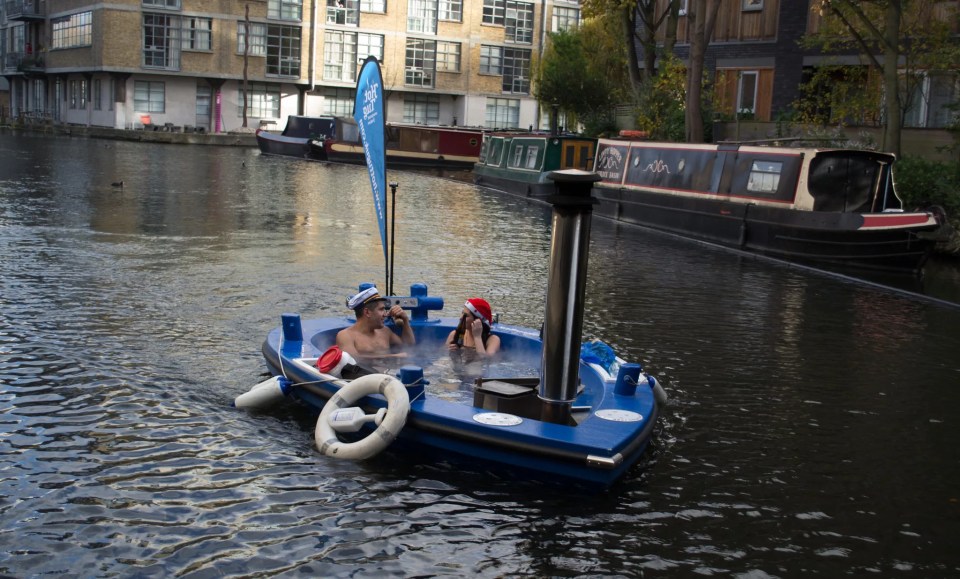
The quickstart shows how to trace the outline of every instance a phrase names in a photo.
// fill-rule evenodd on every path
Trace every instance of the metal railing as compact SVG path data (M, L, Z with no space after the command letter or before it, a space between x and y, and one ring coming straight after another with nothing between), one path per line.
M25 17L43 17L40 0L7 0L5 3L6 14L8 19L13 19Z

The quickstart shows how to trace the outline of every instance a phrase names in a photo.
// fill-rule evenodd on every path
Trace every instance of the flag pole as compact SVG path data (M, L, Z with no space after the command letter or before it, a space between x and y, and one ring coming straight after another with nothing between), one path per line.
M390 182L389 184L391 191L391 222L390 227L391 229L390 251L389 279L388 288L388 295L393 295L393 281L394 265L395 243L395 230L396 226L395 221L396 191L398 186L398 182Z

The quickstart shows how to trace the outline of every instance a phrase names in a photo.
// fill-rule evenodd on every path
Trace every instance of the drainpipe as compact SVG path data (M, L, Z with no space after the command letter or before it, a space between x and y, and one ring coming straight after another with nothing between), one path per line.
M314 0L311 4L311 33L309 47L310 52L309 57L308 71L309 77L309 84L308 93L313 91L315 88L315 79L314 81L315 65L316 39L317 33L317 0Z
M548 176L556 185L555 193L544 199L553 206L551 247L548 271L539 395L541 402L541 419L552 423L569 424L571 420L571 406L577 395L579 374L584 302L592 211L597 200L591 195L593 184L601 179L596 173L572 169L551 172Z
M543 53L545 45L546 31L547 0L541 0L541 27L540 31L537 61L542 61ZM535 126L538 130L541 129L541 112L539 98L535 102Z

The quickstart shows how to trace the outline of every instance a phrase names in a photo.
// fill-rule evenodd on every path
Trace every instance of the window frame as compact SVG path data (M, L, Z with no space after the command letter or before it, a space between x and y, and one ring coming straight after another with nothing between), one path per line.
M502 75L503 67L503 53L504 47L493 45L481 45L480 50L480 61L478 70L478 74L483 75Z
M86 46L92 46L93 11L85 11L58 18L51 19L51 43L52 49L63 49Z
M506 4L504 21L505 33L505 41L510 43L529 44L533 44L533 35L535 24L535 7L534 3L515 0L507 0ZM522 9L524 18L519 18ZM512 11L514 16L510 17ZM518 25L520 22L523 26Z
M502 52L502 90L504 94L519 94L526 95L530 93L530 86L532 53L531 49L505 47Z
M161 114L165 113L165 81L134 80L134 112L141 113L148 113Z
M481 25L496 26L504 26L506 7L506 0L483 0Z
M438 0L407 0L407 18L406 33L433 35L437 34L438 18Z
M436 71L448 73L461 73L462 48L461 43L449 41L437 41L436 56ZM448 66L452 59L454 67ZM455 47L455 50L448 50L449 47Z
M267 0L267 18L276 20L302 22L303 4L303 0Z
M180 70L182 43L182 17L178 14L143 12L141 16L142 27L141 38L141 65L145 68L176 71ZM151 41L161 41L161 43L147 44Z
M756 115L758 91L759 83L759 70L742 70L738 71L737 88L737 101L735 107L735 114L751 114ZM752 104L749 110L744 106L744 79L748 77L753 77L753 84L751 98Z
M250 36L251 40L248 56L266 57L267 52L266 48L267 42L267 24L260 22L250 22L251 34ZM244 51L244 46L247 38L245 22L238 22L237 31L237 55L243 55Z
M439 0L437 10L438 21L459 22L463 22L463 0Z
M404 77L404 85L422 88L434 88L436 73L436 40L408 37L405 46Z
M183 24L181 34L181 50L207 52L212 51L212 26L213 22L212 18L192 16L184 16L182 20ZM198 27L197 24L204 24L208 27L205 29ZM205 38L205 44L201 41ZM197 42L199 38L201 42Z
M247 103L247 117L252 118L279 118L281 93L278 85L268 83L250 82L248 86L248 93L244 94L243 85L238 85L237 91L238 117L243 115L243 100L249 99Z
M288 78L299 78L302 64L302 28L299 26L283 24L267 24L266 53L265 72L266 76Z

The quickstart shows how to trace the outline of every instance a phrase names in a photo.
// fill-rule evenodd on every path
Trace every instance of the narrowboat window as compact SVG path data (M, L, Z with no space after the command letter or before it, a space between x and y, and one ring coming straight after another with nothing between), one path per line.
M752 192L769 193L777 193L782 167L782 162L758 161L753 161L747 184L747 190Z
M536 169L538 165L537 161L538 159L538 153L539 147L535 146L530 146L527 150L526 163L525 167L528 169Z
M492 165L499 165L503 146L503 140L499 139L493 140L488 148L488 152L486 162Z
M513 157L510 166L515 167L520 167L522 158L523 148L521 144L515 146L513 153Z

